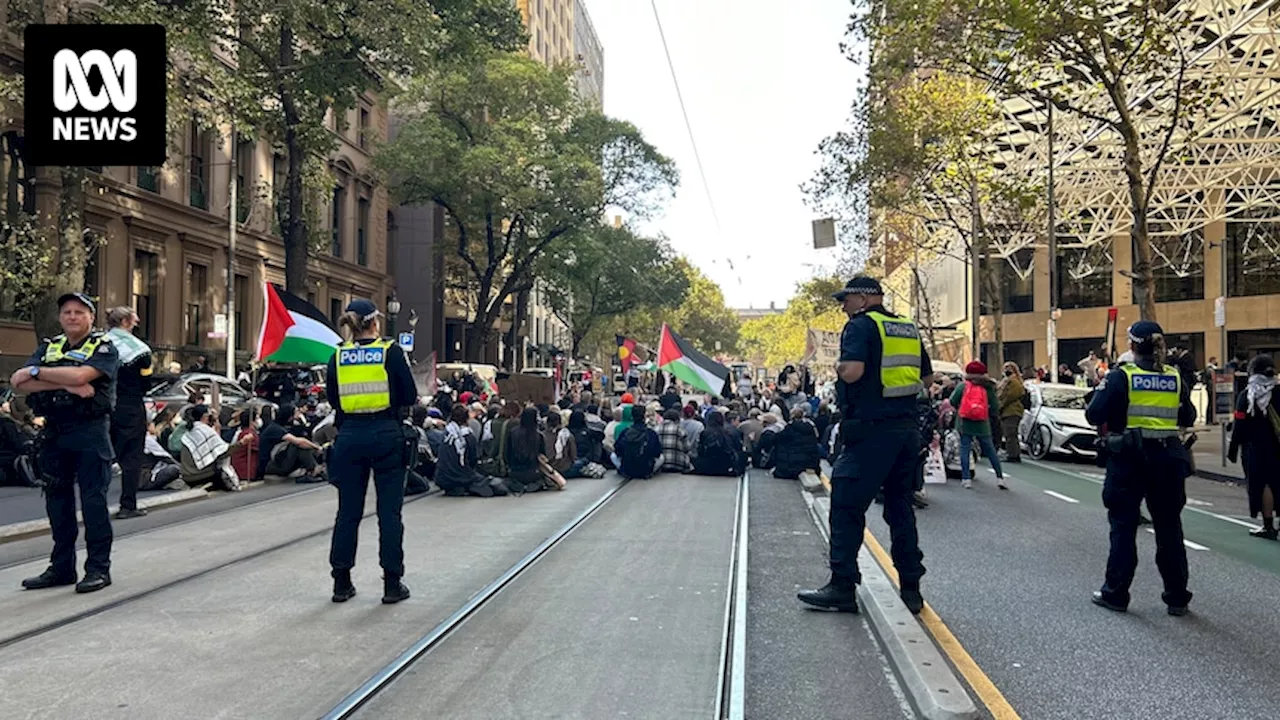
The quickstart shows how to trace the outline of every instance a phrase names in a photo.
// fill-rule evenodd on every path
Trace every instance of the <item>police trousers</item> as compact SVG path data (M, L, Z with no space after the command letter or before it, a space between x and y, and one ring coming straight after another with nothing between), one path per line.
M107 494L111 479L112 450L104 420L100 431L89 437L81 433L49 436L42 447L40 461L41 473L46 476L45 500L53 544L50 566L59 577L74 577L76 570L76 546L79 530L76 514L76 488L79 488L81 510L84 522L87 557L84 568L86 573L96 572L109 573L113 534L110 522Z
M916 588L925 571L919 546L912 496L920 448L920 435L916 429L867 430L865 437L849 437L862 434L855 431L846 435L846 445L832 468L830 566L833 583L844 586L861 584L861 576L857 561L865 530L865 515L876 495L882 491L884 497L883 516L891 532L891 554L903 587Z
M338 508L331 542L330 563L334 573L349 571L355 565L359 527L363 516L370 475L373 479L379 528L379 554L380 564L386 575L404 576L403 530L402 511L407 467L402 424L390 418L361 418L348 415L329 453L329 476L338 493Z
M121 469L121 486L120 509L137 509L137 496L147 433L145 409L139 401L135 407L120 403L111 419L111 442Z
M1176 460L1156 445L1148 442L1146 454L1109 457L1102 495L1110 526L1110 549L1102 592L1107 601L1126 607L1130 599L1130 588L1138 562L1136 543L1141 503L1145 497L1152 522L1156 545L1155 561L1164 583L1163 601L1168 605L1185 606L1193 596L1188 590L1188 565L1180 514L1186 502L1185 479Z

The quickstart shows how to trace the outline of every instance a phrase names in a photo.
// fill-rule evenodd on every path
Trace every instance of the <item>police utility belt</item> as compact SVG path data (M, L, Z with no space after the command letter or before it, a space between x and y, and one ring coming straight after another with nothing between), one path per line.
M108 393L101 392L102 388L95 386L95 395L90 398L82 398L64 390L59 390L34 393L27 398L28 404L38 415L43 415L56 422L70 422L91 420L107 416L112 412ZM78 349L66 350L68 340L64 333L49 341L39 367L70 367L82 365L88 361L103 343L110 342L104 333L93 332Z

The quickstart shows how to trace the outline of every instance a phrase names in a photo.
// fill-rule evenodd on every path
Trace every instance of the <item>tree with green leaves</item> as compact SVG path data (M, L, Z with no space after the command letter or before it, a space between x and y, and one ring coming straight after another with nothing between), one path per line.
M1080 150L1097 156L1102 162L1115 161L1128 195L1135 258L1131 275L1135 299L1143 319L1155 319L1155 286L1149 216L1162 169L1173 157L1176 137L1194 136L1193 127L1213 104L1213 80L1192 72L1194 47L1187 32L1196 11L1196 3L1161 0L1061 0L1046 3L1008 0L871 0L867 13L856 20L853 28L875 48L875 63L886 78L941 71L971 78L1005 98L1020 98L1056 109L1092 125Z
M607 208L617 208L643 219L673 192L679 178L673 162L648 143L634 125L605 116L577 99L569 66L550 68L519 54L496 53L479 63L441 67L415 80L396 109L405 119L396 139L380 157L380 165L389 172L397 201L409 204L435 203L446 213L446 244L474 302L463 355L471 361L481 360L507 298L532 288L542 260L550 253L562 253L585 229L599 223Z
M598 224L583 229L558 252L548 253L539 276L547 285L549 303L553 311L570 329L572 340L572 357L579 357L583 339L599 325L610 325L612 320L640 308L655 310L674 309L679 306L689 286L689 278L675 262L675 255L666 239L639 236L629 227Z
M950 256L973 267L978 284L978 299L985 297L993 319L997 356L1003 357L1003 296L1001 264L1017 250L1034 243L1043 229L1043 192L1037 178L998 167L988 149L1000 129L1001 118L995 102L980 84L968 78L940 72L908 82L888 83L889 77L871 79L875 102L868 101L855 112L855 128L825 140L821 148L824 164L806 189L820 201L852 194L845 204L864 203L872 230L891 251L901 253L899 246L912 246L912 266Z
M839 305L833 301L831 295L844 285L844 281L833 276L813 278L797 285L796 291L783 312L751 319L741 323L739 348L744 357L770 368L780 368L788 364L798 364L805 355L808 329L836 332L843 328L847 320Z
M322 209L331 185L322 160L337 146L337 138L326 125L329 117L344 117L365 91L391 95L399 78L424 74L445 63L465 63L492 51L522 48L526 40L518 11L506 0L339 0L321 3L294 0L206 0L106 0L108 16L122 21L163 23L169 29L171 54L181 60L181 71L173 73L186 107L205 125L233 122L240 133L267 139L282 150L288 163L284 189L276 188L280 231L285 248L286 289L305 296L308 252L322 234Z
M719 353L733 355L738 349L740 321L726 304L720 287L682 256L675 259L674 266L686 279L687 289L675 308L643 307L616 318L611 323L599 325L584 340L586 347L595 347L600 357L606 357L616 351L614 334L618 334L635 339L649 348L656 357L662 324L666 323L702 352L713 356ZM717 341L721 346L717 352Z

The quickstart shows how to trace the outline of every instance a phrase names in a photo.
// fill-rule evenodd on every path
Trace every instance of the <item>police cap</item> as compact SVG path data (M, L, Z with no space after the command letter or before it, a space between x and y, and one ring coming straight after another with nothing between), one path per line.
M1160 325L1153 321L1139 321L1130 326L1128 330L1128 336L1131 341L1140 345L1145 345L1150 343L1155 336L1164 334Z
M66 302L73 301L77 301L86 306L92 313L96 314L96 307L88 295L80 292L73 292L61 295L57 300L57 304L60 309Z
M851 294L857 294L879 296L884 295L884 291L879 281L874 278L867 276L859 276L849 280L844 288L832 295L835 300L843 302L846 297Z
M374 303L366 299L355 299L350 302L346 308L346 312L354 313L364 320L368 320L381 315Z

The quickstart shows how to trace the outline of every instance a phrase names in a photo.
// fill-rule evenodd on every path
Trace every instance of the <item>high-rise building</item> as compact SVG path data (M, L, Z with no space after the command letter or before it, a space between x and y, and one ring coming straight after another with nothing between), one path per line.
M604 84L604 52L585 5L585 0L575 0L574 4L573 25L575 61L579 68L577 75L578 91L581 97L591 99L599 106L603 106Z
M529 35L529 55L535 59L548 64L571 62L574 57L574 0L517 0L517 6L520 11Z
M233 338L240 363L249 361L263 317L265 282L285 284L285 260L276 211L288 163L265 141L239 136L234 143L229 128L201 128L189 122L172 140L166 163L158 167L102 167L89 169L84 222L91 243L83 290L98 301L100 324L107 308L122 305L134 306L141 321L135 332L152 346L160 368L175 360L186 365L198 355L206 355L215 369L224 370L226 339L214 336L216 315L224 314L229 265L235 301ZM389 269L387 193L373 171L372 150L386 132L386 107L373 93L365 93L343 119L330 116L328 126L336 146L327 163L336 181L325 216L329 243L309 258L306 298L334 321L352 298L367 298L382 306L395 287ZM20 107L7 107L0 135L5 150L0 165L7 184L5 212L56 215L60 200L57 168L29 168L22 159L23 115ZM11 370L35 349L30 301L4 284L5 274L0 274L0 371ZM8 32L0 40L0 54L21 68L22 34ZM236 256L228 258L230 212L238 213ZM238 200L231 210L230 185L236 183Z

